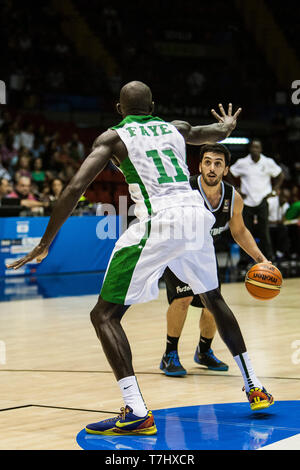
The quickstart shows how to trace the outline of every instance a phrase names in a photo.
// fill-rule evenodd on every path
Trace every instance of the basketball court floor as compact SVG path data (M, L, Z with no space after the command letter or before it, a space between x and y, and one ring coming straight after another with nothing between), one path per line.
M255 413L251 411L242 388L243 384L237 366L217 334L212 346L217 356L229 364L229 371L219 373L206 370L193 363L193 356L199 337L199 309L190 308L179 347L181 361L189 373L183 378L166 377L158 368L165 345L167 304L165 290L161 288L158 300L131 307L124 317L123 323L132 347L135 371L147 406L153 410L158 430L158 435L141 437L88 436L84 430L86 424L113 416L123 405L118 387L90 322L89 314L97 299L96 294L75 296L46 298L40 295L33 299L0 301L0 449L173 449L300 449L300 357L299 278L285 280L280 295L271 301L264 302L253 299L247 292L243 283L224 284L221 291L238 318L256 373L275 399L275 404L263 412ZM29 292L30 286L26 284L24 290Z

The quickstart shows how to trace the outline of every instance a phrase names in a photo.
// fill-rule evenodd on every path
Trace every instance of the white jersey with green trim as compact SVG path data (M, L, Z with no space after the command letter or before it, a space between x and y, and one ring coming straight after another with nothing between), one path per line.
M128 157L120 164L120 168L124 175L129 186L130 195L136 204L135 215L141 219L168 207L181 206L204 206L204 202L198 191L192 190L189 181L189 172L186 162L186 149L185 140L175 126L157 117L150 116L141 116L129 115L118 125L111 128L116 131L128 150Z

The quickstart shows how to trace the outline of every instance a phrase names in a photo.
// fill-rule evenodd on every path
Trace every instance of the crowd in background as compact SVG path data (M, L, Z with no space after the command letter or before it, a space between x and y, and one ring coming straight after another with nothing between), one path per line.
M213 6L206 2L185 1L182 15L183 2L179 0L162 2L158 0L148 3L141 1L114 4L106 0L90 0L88 9L84 0L73 0L73 4L92 32L97 36L116 64L115 73L109 76L100 63L96 64L79 54L73 42L63 34L63 24L67 19L49 3L42 3L37 9L34 0L24 3L13 0L5 0L0 17L0 41L7 46L1 49L1 78L7 85L9 108L2 108L0 115L0 201L7 197L19 199L23 207L35 214L49 214L54 203L83 161L92 143L92 139L81 139L74 125L68 136L61 132L59 124L51 126L29 119L27 112L32 110L47 114L50 99L56 106L62 94L72 94L80 97L98 97L96 109L98 113L112 112L120 86L129 80L138 79L150 84L157 104L156 113L167 120L180 117L188 120L201 122L208 117L210 108L220 101L230 99L234 104L243 106L242 119L271 124L262 138L267 155L273 157L282 169L285 179L278 195L269 201L269 219L274 250L278 257L291 257L291 249L297 242L283 241L288 231L279 229L288 214L288 219L299 220L300 153L300 118L298 108L285 100L276 78L247 28L234 2L214 2ZM109 164L99 178L85 192L86 203L112 203L118 210L119 196L128 196L128 190L121 173ZM293 39L298 26L295 16L295 25L291 28L292 16L288 15L289 25L281 10L268 0L268 4L288 39ZM198 171L198 149L188 148L188 161L192 174ZM247 154L247 148L237 155L232 148L233 160ZM95 136L104 129L98 129Z
M49 132L46 126L42 124L36 127L19 113L14 119L8 111L4 110L0 116L0 205L4 204L2 199L11 198L19 199L21 205L31 213L37 215L50 214L54 203L59 197L65 186L71 179L82 163L88 152L91 142L86 145L79 139L78 133L73 132L68 140L64 141L57 131ZM281 168L284 175L284 182L277 195L268 199L269 209L269 222L274 253L277 258L282 259L297 258L299 254L298 231L298 222L300 218L300 205L299 174L281 158L277 154L275 159ZM85 194L86 203L107 203L114 204L118 213L119 196L128 196L128 190L122 174L113 165L109 165L95 182L90 187ZM245 148L244 154L238 157L245 156L247 149ZM197 155L193 160L197 164ZM287 229L287 224L294 226ZM132 203L128 197L128 204Z
M80 17L84 19L90 31L97 37L115 64L115 72L108 74L100 62L94 63L78 53L74 44L64 33L64 25L68 20L61 11L56 11L51 2L41 3L37 9L35 1L29 0L25 3L12 0L5 0L0 17L0 41L7 46L1 50L2 63L6 65L1 72L1 77L9 86L9 100L17 107L46 109L54 95L71 95L97 97L102 111L109 112L121 85L134 77L150 84L156 98L159 113L170 116L174 113L193 116L207 116L213 103L229 99L238 105L243 104L248 119L281 119L273 108L282 100L282 90L275 76L246 26L242 17L233 0L227 2L217 1L212 5L208 2L173 0L145 2L139 1L115 4L106 0L90 0L88 9L84 0L73 0L72 4ZM291 101L287 96L285 106ZM289 15L289 27L293 18Z
M45 207L35 202L49 202L57 199L65 185L73 176L81 164L85 156L85 148L77 133L73 133L69 141L62 143L58 132L49 133L44 125L35 128L31 122L24 120L19 114L13 119L8 111L4 111L0 117L0 178L5 181L5 194L10 197L33 201L29 207ZM3 182L1 186L3 192Z

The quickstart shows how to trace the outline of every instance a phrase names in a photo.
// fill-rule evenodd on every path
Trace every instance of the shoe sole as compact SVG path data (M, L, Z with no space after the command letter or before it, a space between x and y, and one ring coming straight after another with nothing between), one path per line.
M268 408L269 407L275 403L274 399L271 403L267 400L263 400L258 403L256 403L250 404L251 409L252 411L256 411Z
M147 428L139 430L138 429L133 431L124 431L118 428L113 428L117 431L113 431L113 429L111 429L104 431L98 431L92 430L86 427L85 430L88 434L101 435L109 435L113 436L128 435L153 435L157 433L157 430L156 425Z
M226 366L215 367L209 366L206 365L201 363L194 359L194 362L199 365L208 369L208 370L219 371L228 371L229 367L229 366L226 365Z
M165 369L160 368L165 375L170 376L178 377L179 376L184 376L188 373L186 371L170 372Z

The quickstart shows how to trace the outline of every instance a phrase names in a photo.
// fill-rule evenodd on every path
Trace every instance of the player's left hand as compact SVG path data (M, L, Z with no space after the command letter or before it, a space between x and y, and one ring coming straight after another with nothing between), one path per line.
M48 247L43 246L41 245L37 245L33 250L24 257L14 262L9 265L6 265L7 268L16 270L18 269L27 263L35 259L36 259L37 263L40 263L48 254Z
M225 124L228 128L229 132L232 132L236 126L237 122L237 119L242 110L242 108L238 108L238 109L233 116L232 113L232 103L229 103L228 108L228 114L226 114L222 104L220 102L219 107L221 115L219 115L213 108L211 111L212 115L216 118L218 122Z

